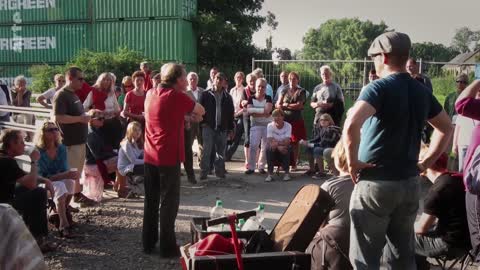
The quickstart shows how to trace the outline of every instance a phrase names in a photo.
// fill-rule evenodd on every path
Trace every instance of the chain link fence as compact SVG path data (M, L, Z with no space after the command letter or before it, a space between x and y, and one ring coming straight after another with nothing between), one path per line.
M261 68L267 80L275 90L281 84L279 76L282 71L290 72L294 71L298 73L300 77L300 85L304 88L311 94L315 86L322 82L320 74L320 67L324 65L329 65L334 73L333 80L341 86L344 92L347 110L357 98L362 88L368 83L369 71L374 68L373 62L367 59L359 60L280 60L276 61L272 60L262 60L252 59L252 69ZM475 64L439 62L430 62L418 60L419 71L430 78L434 89L434 93L438 100L443 104L446 95L456 90L455 77L462 73L470 75L472 80L474 76ZM310 131L311 127L310 119L313 117L313 110L308 107L303 111L307 126Z

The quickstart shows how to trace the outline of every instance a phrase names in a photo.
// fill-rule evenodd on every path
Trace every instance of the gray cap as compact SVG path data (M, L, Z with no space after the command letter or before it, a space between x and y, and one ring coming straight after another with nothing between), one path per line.
M371 56L382 53L388 54L403 55L408 55L411 47L411 42L409 36L406 34L398 32L386 32L377 37L372 43L368 51L368 55Z
M456 81L463 81L468 83L469 79L467 75L463 73L461 74L456 77Z

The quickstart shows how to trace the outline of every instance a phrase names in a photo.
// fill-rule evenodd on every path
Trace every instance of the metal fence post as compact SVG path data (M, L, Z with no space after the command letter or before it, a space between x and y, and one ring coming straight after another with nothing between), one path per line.
M422 74L423 72L423 60L424 59L420 58L419 63L419 74Z
M252 73L254 71L255 67L255 58L252 58Z
M367 59L365 56L364 61L363 77L363 85L366 85L367 83Z

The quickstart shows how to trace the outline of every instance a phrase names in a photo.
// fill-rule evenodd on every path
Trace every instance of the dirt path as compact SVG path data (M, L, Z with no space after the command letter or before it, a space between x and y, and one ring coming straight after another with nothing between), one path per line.
M106 193L106 198L99 207L82 209L74 218L78 223L77 232L81 237L70 240L63 240L53 237L61 245L58 251L45 257L50 269L181 269L180 265L178 260L172 260L160 259L158 252L152 255L144 255L141 249L141 231L143 211L143 199L122 199L114 198L114 194L110 191ZM324 181L309 179L296 174L293 180L289 182L276 181L269 183L264 183L264 176L256 174L247 177L243 174L244 162L230 162L226 164L229 172L226 180L219 180L212 177L194 186L187 184L186 177L182 177L181 198L181 203L176 223L177 241L181 245L190 242L190 221L192 217L207 216L217 197L223 200L224 206L228 212L243 211L255 208L260 203L265 204L265 218L264 225L271 230L294 195L301 186L311 183L320 184Z

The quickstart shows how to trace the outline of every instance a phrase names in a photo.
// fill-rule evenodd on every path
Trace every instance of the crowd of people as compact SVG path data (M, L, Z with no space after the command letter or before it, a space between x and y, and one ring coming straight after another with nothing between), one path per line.
M362 90L354 106L346 113L342 87L333 80L334 72L328 65L320 68L322 82L310 92L301 87L299 73L283 71L279 74L280 86L275 91L265 78L260 68L246 75L240 71L234 75L234 87L228 90L228 77L216 67L212 68L205 88L199 87L199 75L194 72L186 72L182 65L171 63L163 65L160 71L151 71L148 61L141 63L139 70L121 80L121 88L116 87L117 76L109 72L103 72L92 86L86 84L83 71L75 67L54 76L55 86L36 98L39 104L52 109L52 118L40 125L34 139L35 148L26 152L24 139L34 136L15 130L3 130L1 140L0 169L6 173L0 191L0 202L9 204L18 211L43 252L55 249L45 238L48 233L48 221L54 223L61 237L73 238L71 214L80 211L69 202L78 203L81 207L95 205L101 200L104 188L111 188L122 198L145 196L142 240L144 253L151 253L159 241L162 257L179 256L174 227L180 201L180 167L182 163L189 183L198 183L193 164L195 155L199 166L199 181L205 181L211 174L223 181L228 175L225 163L231 161L242 141L246 174L259 173L268 183L275 180L275 167L284 172L282 181L292 180L291 172L299 171L298 163L301 149L305 151L310 166L303 175L327 181L321 187L330 194L336 203L327 220L306 250L312 254L312 269L366 269L379 269L381 260L394 269L428 269L426 258L480 247L478 204L480 156L476 148L480 142L476 121L480 120L479 99L480 81L469 84L467 74L461 74L456 78L457 90L446 98L444 110L432 93L432 84L427 76L420 74L415 59L409 58L410 40L406 33L388 32L376 38L368 51L376 68L369 73L369 83ZM12 106L30 106L31 94L22 75L15 79L10 102ZM425 199L424 212L416 223L419 198L419 174L433 183ZM33 117L23 114L1 115L3 122L11 118L18 123L33 124ZM24 154L30 155L31 172L21 170L14 158ZM308 137L303 110L314 110L313 129ZM450 161L446 153L450 149L457 158L454 165L456 172L447 169ZM192 147L195 139L199 145L196 156Z

